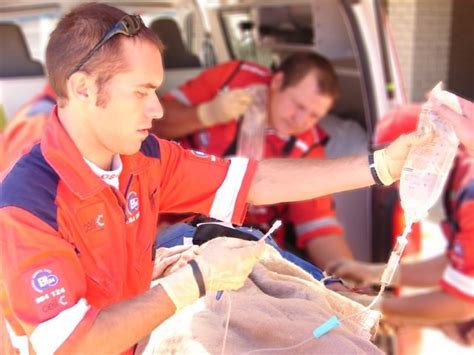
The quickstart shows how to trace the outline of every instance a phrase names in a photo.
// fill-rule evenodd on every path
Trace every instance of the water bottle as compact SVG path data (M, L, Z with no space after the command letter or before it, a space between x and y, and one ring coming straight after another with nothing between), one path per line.
M258 84L259 85L253 85L247 88L252 98L252 102L244 114L240 127L236 152L237 156L241 156L258 160L263 159L265 140L265 132L267 121L267 98L268 90L266 86Z
M441 90L441 82L432 91L428 100L422 107L419 118L418 130L433 129L435 134L433 140L427 144L411 148L402 171L400 182L400 192L401 204L404 211L407 224L418 221L425 217L428 211L435 203L441 194L457 151L459 141L450 123L437 115L432 109L433 99L437 99L457 112L462 112L456 96L446 91Z

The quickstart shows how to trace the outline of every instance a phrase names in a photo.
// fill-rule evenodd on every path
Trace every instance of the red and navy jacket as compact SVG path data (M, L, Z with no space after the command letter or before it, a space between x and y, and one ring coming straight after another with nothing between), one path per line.
M238 224L242 223L246 210L247 195L256 166L255 162L242 158L223 160L185 150L177 144L149 135L135 155L121 156L123 170L119 178L119 190L107 185L88 167L81 154L59 121L55 110L48 122L40 143L33 146L4 176L0 186L0 310L6 320L0 326L7 325L13 343L23 342L35 353L70 353L91 326L101 309L135 296L149 288L152 275L155 233L159 212L195 212Z

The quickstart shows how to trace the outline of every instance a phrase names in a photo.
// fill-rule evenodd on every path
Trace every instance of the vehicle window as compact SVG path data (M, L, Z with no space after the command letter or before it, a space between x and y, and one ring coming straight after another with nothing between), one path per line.
M195 14L196 13L196 9L192 3L187 3L182 7L178 8L163 4L163 6L156 6L159 4L148 3L138 4L132 3L116 4L112 2L110 4L119 8L129 13L135 13L140 15L147 26L150 26L153 21L158 19L165 18L173 19L179 26L181 34L185 47L194 54L200 56L200 53L204 39L204 32L201 23Z
M253 61L265 66L269 67L273 64L274 60L271 50L257 46L256 43L254 27L254 23L251 16L250 10L242 10L224 10L220 12L220 19L227 46L231 54L232 58Z

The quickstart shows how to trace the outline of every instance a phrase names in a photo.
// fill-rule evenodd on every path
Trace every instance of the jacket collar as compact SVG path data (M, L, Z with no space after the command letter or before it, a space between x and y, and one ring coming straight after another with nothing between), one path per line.
M41 142L41 150L46 160L53 168L69 189L81 199L85 199L99 192L107 186L87 165L77 147L58 119L57 110L57 106L55 106L47 123Z
M60 122L57 113L57 105L53 110L50 118L47 123L41 142L41 149L44 156L47 161L59 175L61 179L71 191L81 199L86 199L98 193L102 190L108 187L90 168L84 160L82 155ZM147 169L152 162L141 153L137 153L129 156L120 155L123 165L122 174L131 174L136 175Z

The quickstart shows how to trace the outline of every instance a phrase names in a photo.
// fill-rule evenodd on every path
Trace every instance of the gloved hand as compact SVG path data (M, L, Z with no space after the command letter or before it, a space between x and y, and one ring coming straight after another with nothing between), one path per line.
M238 119L246 110L252 101L252 98L246 89L235 89L233 90L226 91L217 95L211 100L198 105L197 110L197 114L200 121L207 127L222 123L224 123L233 119Z
M169 268L174 265L183 258L183 254L191 248L191 246L180 245L169 248L164 247L158 248L155 252L154 266L153 270L152 279L155 280L155 279L166 275Z
M418 131L402 135L384 149L381 149L374 152L374 158L375 168L378 176L384 185L391 185L392 183L400 178L401 172L406 159L409 152L412 147L429 143L434 138L434 131L432 129L424 131Z
M195 259L203 277L206 291L235 290L243 286L245 281L262 254L265 247L265 243L251 242L234 238L224 238L220 237L212 240L202 246L198 252L198 256ZM178 310L191 303L199 298L199 288L190 265L189 264L172 274L161 279L160 283L175 305Z
M191 245L187 247L189 248L179 254L179 258L176 262L169 265L164 271L162 275L162 276L166 276L171 274L184 266L190 262L188 261L195 259L195 258L198 254L199 246L197 245Z
M202 272L205 284L207 290L217 291L222 290L236 290L242 287L249 274L252 272L254 266L259 260L265 248L265 243L252 242L233 238L224 238L220 237L214 239L203 245L196 260Z
M344 280L350 280L362 284L376 284L380 283L380 279L386 266L386 263L369 263L346 259L342 261L339 260L329 264L326 270L327 273L341 278ZM400 276L399 268L397 270L392 280L392 284L398 284Z

